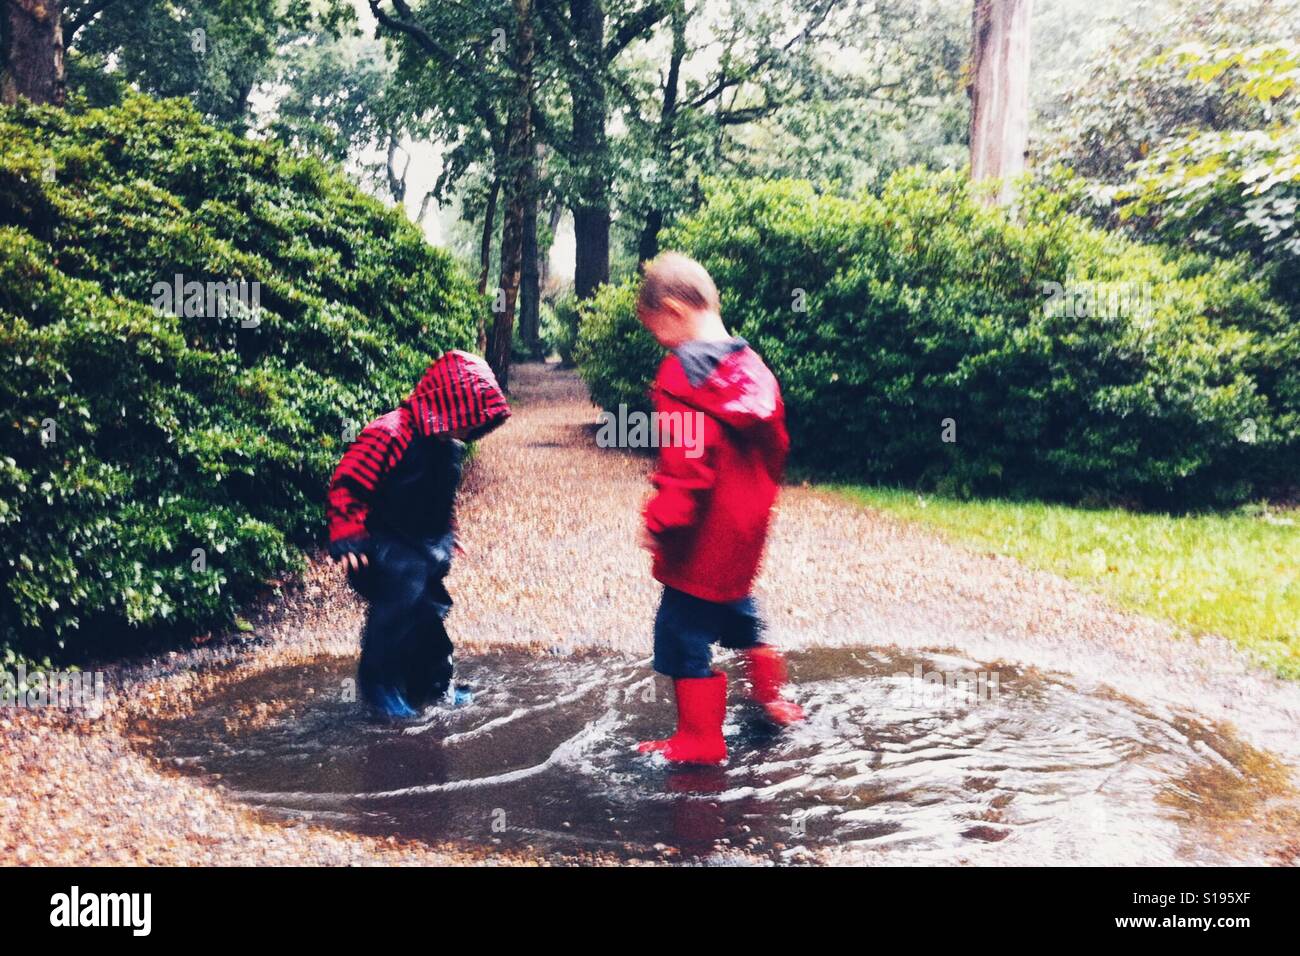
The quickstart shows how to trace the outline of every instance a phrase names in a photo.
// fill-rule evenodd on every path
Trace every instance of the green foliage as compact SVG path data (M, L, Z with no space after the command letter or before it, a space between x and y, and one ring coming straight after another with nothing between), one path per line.
M389 86L394 69L389 62L382 41L350 34L342 37L312 35L310 41L291 45L276 58L277 83L283 91L268 130L278 138L304 152L342 163L375 146L384 146L389 135L395 128Z
M1064 76L1072 81L1066 91L1040 107L1049 117L1039 150L1040 166L1060 162L1081 176L1100 183L1118 185L1128 181L1130 164L1144 159L1169 138L1192 132L1209 132L1258 127L1268 121L1266 105L1241 97L1234 89L1235 70L1211 78L1193 76L1175 52L1189 44L1244 47L1272 41L1293 31L1300 5L1294 0L1130 0L1118 14L1118 28L1109 43L1096 45L1082 63L1071 64ZM1086 17L1076 19L1088 31Z
M1095 51L1064 100L1042 151L1086 181L1077 208L1134 236L1228 257L1247 255L1270 284L1272 294L1300 319L1300 232L1296 223L1300 199L1300 51L1299 0L1193 0L1152 16L1143 6L1130 10L1115 42Z
M620 131L610 139L618 240L631 254L652 255L650 235L700 205L702 180L723 171L734 177L793 177L840 183L850 190L876 181L900 167L921 163L945 168L965 165L969 107L964 78L970 47L970 12L961 4L912 0L876 0L831 8L819 0L737 0L726 4L664 4L669 13L658 31L659 44L613 67L609 89L620 91Z
M1300 320L1300 108L1300 43L1277 43L1245 49L1184 48L1174 59L1194 80L1208 84L1229 84L1233 94L1267 108L1275 120L1223 131L1192 131L1166 142L1136 169L1132 182L1117 192L1121 219L1131 228L1159 238L1224 255L1246 254L1269 275L1276 295L1289 303L1296 318Z
M1228 255L1247 253L1258 263L1280 266L1289 281L1300 275L1300 223L1296 222L1300 204L1300 122L1271 129L1197 134L1166 146L1140 167L1133 185L1120 193L1124 219L1147 220L1146 227L1167 240L1187 240L1209 250ZM1280 290L1300 300L1300 292L1292 281L1279 282Z
M1295 330L1242 263L1182 255L1124 240L1064 211L1065 198L1046 191L1026 191L1019 223L977 201L963 176L908 171L891 176L881 190L852 199L820 194L807 182L714 182L704 207L669 233L665 243L700 258L720 287L727 324L761 353L782 382L797 461L818 471L950 491L1183 506L1243 499L1254 481L1286 474L1300 433L1300 347ZM657 351L635 321L633 283L603 291L584 313L577 359L598 404L636 403L653 373ZM1131 290L1142 300L1130 308L1048 309L1045 282L1073 288Z
M704 174L719 169L712 145L720 134L730 139L728 154L737 158L737 174L843 183L851 190L878 182L894 170L918 164L930 168L960 168L968 162L969 97L966 90L971 40L971 15L966 4L909 0L882 0L850 9L845 25L825 27L819 50L841 50L840 56L808 53L777 62L782 69L767 80L761 93L741 103L759 99L781 105L752 125L709 130L709 141L701 144ZM782 42L789 29L778 29L765 34L766 41ZM766 21L758 20L759 31L770 29ZM769 10L777 6L760 0Z
M664 352L636 318L637 279L631 278L618 285L601 287L595 296L579 305L580 322L575 353L575 359L594 402L603 408L616 410L621 403L632 409L645 410L649 409L648 388Z
M428 361L445 348L472 344L479 297L446 255L427 246L417 229L317 162L206 127L189 104L130 96L117 107L82 114L23 106L0 111L0 341L6 367L0 388L0 644L75 657L102 646L104 634L126 628L198 627L228 617L237 600L298 561L295 546L311 542L320 531L324 487L349 430L404 397ZM171 283L178 273L186 280L259 282L261 310L255 327L243 327L237 318L182 316L154 307L155 283ZM54 425L54 441L41 441L46 419Z
M573 365L580 324L579 305L575 296L570 292L559 297L552 303L543 305L541 331L543 341L548 353L557 354L564 365Z
M130 87L158 97L189 96L197 109L209 119L238 125L245 121L253 88L272 78L271 62L279 46L303 29L310 18L308 5L297 0L143 0L115 0L107 4L89 0L64 5L65 38L70 24L75 26L69 43L72 87L98 106L116 101L120 89Z

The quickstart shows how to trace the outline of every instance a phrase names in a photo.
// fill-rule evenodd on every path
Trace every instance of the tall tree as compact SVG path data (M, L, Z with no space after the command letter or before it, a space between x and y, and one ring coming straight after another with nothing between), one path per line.
M533 136L533 67L535 48L532 0L511 0L515 18L510 50L515 71L514 90L509 106L505 134L505 160L509 173L506 190L506 205L501 244L500 308L496 311L492 333L488 339L488 358L503 389L507 388L516 308L526 251L530 244L525 232L531 227L534 231L532 246L535 251L535 146ZM527 215L531 204L533 216Z
M267 130L298 148L339 163L350 163L369 187L386 191L393 204L406 209L415 223L422 224L439 192L439 183L419 196L408 196L414 159L411 146L427 142L429 135L423 122L425 110L408 102L411 98L396 77L396 67L381 40L348 29L337 36L317 29L287 47L278 56L274 88L281 91ZM407 207L408 199L419 199L418 207ZM369 159L376 154L383 155L381 160Z
M500 177L494 177L489 190L485 204L479 254L480 270L478 288L480 295L485 294L491 265L492 254L492 236L495 226L497 205L501 189ZM481 336L480 348L486 348L486 338Z
M540 143L535 145L534 161L528 168L528 182L524 198L523 243L520 283L518 332L522 343L533 359L543 358L540 324L542 277L540 266L539 229L538 211L541 198L538 170L543 158L543 150Z
M4 68L0 80L0 99L7 104L13 104L20 96L39 104L63 105L65 95L64 49L61 0L4 0L4 21L0 25L0 67Z
M973 11L970 145L971 149L971 173L974 180L995 179L1002 181L995 198L1001 204L1008 204L1014 196L1012 179L1024 171L1028 146L1029 114L1030 28L1033 0L976 0Z
M654 49L663 58L656 77L610 75L627 131L616 145L619 154L636 158L619 185L621 221L632 220L634 249L642 262L657 253L661 228L700 199L700 178L709 175L758 176L791 174L790 152L803 151L815 176L832 178L846 150L868 154L875 144L852 141L837 120L826 143L803 135L812 125L784 128L791 117L803 119L898 109L900 104L934 94L949 75L947 43L931 43L937 34L914 0L788 0L776 6L767 0L736 0L721 9L703 0L666 0L666 41ZM960 23L961 56L965 56L967 25ZM926 64L926 57L943 65L939 68Z
M500 185L502 210L499 287L492 296L492 320L484 330L485 350L503 388L508 386L513 331L522 275L526 229L536 220L526 214L533 181L536 137L534 101L537 85L546 78L536 73L537 55L534 0L466 0L449 4L427 2L414 10L406 0L391 0L392 12L383 5L389 0L368 0L381 29L399 41L399 81L411 85L433 116L429 128L449 148L445 178L465 169L484 154L489 158L491 181Z
M558 0L538 0L538 11L566 80L571 104L571 127L567 135L559 129L547 129L547 141L565 156L570 170L567 193L574 220L575 244L575 293L581 300L589 297L609 278L612 189L615 173L608 133L610 115L609 86L618 84L616 60L632 43L649 36L678 0L645 0L639 5L612 4L607 0L568 0L567 12Z
M671 43L668 66L662 87L662 102L658 120L652 138L652 167L656 173L668 173L674 161L673 152L676 130L677 113L681 68L687 54L686 37L685 33L687 16L684 4L680 0L674 4L670 19ZM665 211L662 203L654 203L645 211L643 224L638 239L638 261L644 263L654 258L659 250L659 235L664 225Z
M273 80L276 49L301 36L314 16L299 0L67 0L63 28L63 41L67 48L70 82L82 86L92 101L111 98L125 84L159 97L186 97L210 119L241 130L248 124L252 92L261 84ZM319 18L333 24L347 15L326 5Z
M575 239L575 293L581 300L590 297L599 285L609 279L610 205L607 131L608 111L604 74L607 65L604 52L605 15L601 0L570 0L570 14L579 69L570 76L572 107L572 163L576 172L572 205Z

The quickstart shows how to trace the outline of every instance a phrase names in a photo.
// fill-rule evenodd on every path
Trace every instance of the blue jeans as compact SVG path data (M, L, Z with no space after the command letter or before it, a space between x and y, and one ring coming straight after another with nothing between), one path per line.
M438 699L445 692L452 676L452 645L443 623L452 603L442 581L447 564L431 551L431 543L413 542L386 536L373 537L368 565L351 575L353 586L369 604L358 670L358 688L364 700L377 704L377 694L388 688L400 691L411 705L418 707Z
M706 678L713 673L711 665L711 645L715 643L730 649L743 649L758 646L763 627L754 598L748 596L737 601L726 603L710 602L665 586L654 624L654 670L673 678Z

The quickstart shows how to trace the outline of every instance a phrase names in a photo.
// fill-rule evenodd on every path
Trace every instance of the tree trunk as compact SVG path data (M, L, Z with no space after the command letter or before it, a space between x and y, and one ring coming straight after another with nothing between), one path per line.
M609 241L611 216L608 208L601 209L575 205L573 209L575 241L575 293L579 299L591 298L600 285L608 281L610 250Z
M570 0L570 14L578 58L588 67L584 74L572 78L573 128L574 163L576 172L575 195L572 206L575 236L575 293L579 299L589 298L599 285L608 281L610 252L609 161L606 131L607 111L606 93L603 82L605 14L600 0Z
M509 109L506 132L505 208L501 244L501 277L498 295L494 299L494 319L487 357L502 389L508 389L509 370L515 313L522 273L526 206L533 155L532 116L532 71L534 47L534 32L532 20L532 0L512 0L516 21L513 53L517 69L514 94Z
M494 318L489 340L487 358L503 389L508 389L509 367L512 350L513 327L521 277L524 228L524 190L522 182L512 180L508 186L502 226L500 274L499 286L492 305ZM515 127L517 120L512 118L510 125Z
M657 256L659 250L658 237L663 225L663 211L659 209L652 209L647 212L639 239L638 250L638 265L642 266Z
M501 175L494 175L486 205L480 247L480 270L478 284L479 296L486 295L491 262L492 236L495 229L496 212L501 186ZM477 350L479 354L486 355L488 346L488 331L486 322L480 320L478 333Z
M421 201L417 214L414 220L415 224L422 226L425 220L434 198L434 191L429 189L425 194Z
M681 66L686 54L685 20L686 15L683 7L677 6L672 15L672 43L668 73L665 81L660 120L655 133L654 147L660 175L669 177L672 158L671 153L674 137ZM664 209L655 207L650 209L647 213L639 240L638 253L639 264L643 265L657 255L659 250L658 237L664 223L665 216Z
M390 195L395 204L401 207L404 203L406 192L406 179L411 160L408 155L406 166L399 176L397 169L397 155L399 148L398 138L395 134L389 133L385 166L385 171Z
M1028 146L1031 0L976 0L973 15L970 147L972 179L1001 179L995 202L1006 205L1014 198L1013 179L1024 171Z
M548 228L547 232L549 241L546 248L538 248L538 256L539 285L544 298L551 279L551 269L550 258L551 248L562 217L563 207L557 202L551 207L548 217Z
M541 357L542 349L540 335L540 274L538 266L538 207L536 161L529 163L527 178L528 185L524 202L519 327L520 336L531 357L535 359Z
M487 284L491 261L491 255L492 235L495 229L496 211L498 199L501 187L501 180L499 176L493 178L486 205L480 247L480 269L478 289L480 295L486 294Z
M36 104L62 106L65 100L64 52L62 32L61 0L4 0L5 19L0 29L3 47L0 51L0 63L3 67L3 74L0 78L0 101L11 106L21 96Z

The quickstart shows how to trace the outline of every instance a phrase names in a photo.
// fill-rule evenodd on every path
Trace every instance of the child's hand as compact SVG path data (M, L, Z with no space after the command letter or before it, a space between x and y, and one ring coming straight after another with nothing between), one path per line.
M657 537L647 529L643 524L640 529L638 545L652 553L656 553L659 549L659 543Z
M355 553L349 552L338 557L339 564L352 573L360 568L368 566L368 557L365 553L358 555Z

